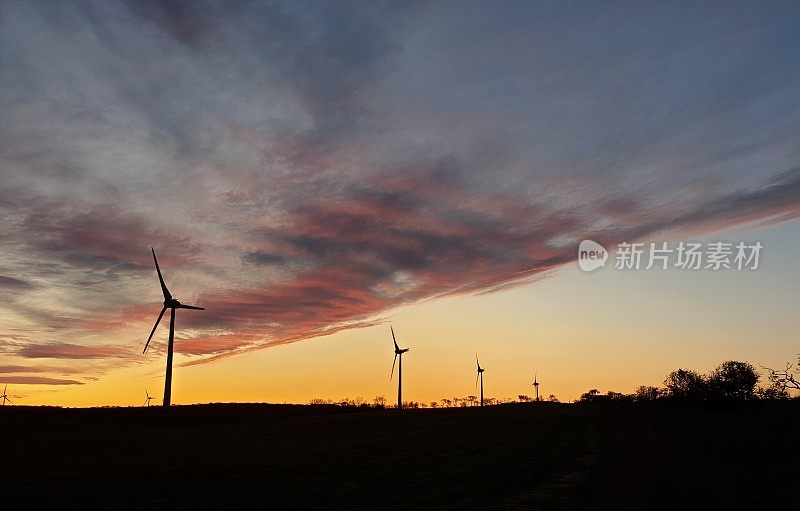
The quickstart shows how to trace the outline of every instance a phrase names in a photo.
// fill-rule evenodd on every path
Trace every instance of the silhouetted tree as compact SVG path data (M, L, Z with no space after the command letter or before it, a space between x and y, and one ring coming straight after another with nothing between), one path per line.
M800 373L791 363L787 363L783 370L777 370L764 367L768 372L767 378L778 388L782 388L784 392L788 389L800 390ZM800 366L800 354L798 357L798 366Z
M477 396L472 395L468 395L466 399L470 406L474 406L475 403L477 399Z
M645 402L654 401L660 398L663 394L663 390L657 387L651 386L642 385L637 388L633 396L633 399L638 402Z
M531 400L531 398L529 396L525 395L518 395L518 400L521 402L530 402Z
M753 366L747 362L731 361L726 361L716 368L707 380L708 393L710 398L724 400L752 400L755 396L755 389L759 379L759 375Z
M309 405L329 405L336 404L331 400L327 399L315 398L314 398L309 401Z
M600 394L599 390L597 389L592 389L587 392L581 395L579 399L579 401L585 402L590 401L595 401Z
M553 394L551 394L547 397L547 401L556 403L560 402L558 398Z
M451 407L453 405L453 401L451 399L443 398L441 401L443 406L447 407Z
M589 391L581 395L579 401L588 402L605 402L616 401L614 402L628 401L632 400L631 396L618 392L609 391L605 394L601 394L598 389L592 389Z
M671 397L675 399L689 401L698 401L706 398L707 388L707 384L705 378L697 372L686 369L678 369L670 373L664 381L664 383Z
M778 400L787 399L790 397L786 387L780 383L770 382L770 384L765 387L760 387L756 389L755 396L757 399L768 400Z
M373 406L376 408L385 408L386 404L386 400L385 396L381 395L382 396L376 396L373 400Z
M439 405L437 401L431 401L430 403L430 407L433 408L437 408Z
M632 396L622 393L614 391L608 391L604 397L609 400L614 401L631 401L633 400Z

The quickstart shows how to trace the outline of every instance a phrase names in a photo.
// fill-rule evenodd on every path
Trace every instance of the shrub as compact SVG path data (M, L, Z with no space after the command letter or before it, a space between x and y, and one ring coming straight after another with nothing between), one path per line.
M670 373L667 377L664 382L671 398L686 401L699 401L706 398L707 390L707 383L704 377L698 373L694 371L686 369L678 369Z
M741 401L754 399L756 386L759 380L759 375L751 364L746 362L730 361L726 361L716 368L707 381L709 395L712 399Z

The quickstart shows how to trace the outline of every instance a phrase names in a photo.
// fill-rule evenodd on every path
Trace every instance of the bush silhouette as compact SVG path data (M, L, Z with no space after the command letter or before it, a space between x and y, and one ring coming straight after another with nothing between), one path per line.
M637 388L633 396L634 401L639 402L647 402L654 401L664 396L664 391L658 387L642 385Z
M755 398L755 391L759 376L754 367L750 364L746 362L730 361L726 361L716 368L714 372L707 378L707 385L709 398L719 400L751 400Z
M594 401L598 399L598 397L602 397L598 389L592 389L585 393L580 396L579 401L587 402Z
M677 400L688 401L697 401L704 400L707 396L707 383L705 378L700 374L694 371L686 369L678 369L670 373L664 381L666 387L670 397Z

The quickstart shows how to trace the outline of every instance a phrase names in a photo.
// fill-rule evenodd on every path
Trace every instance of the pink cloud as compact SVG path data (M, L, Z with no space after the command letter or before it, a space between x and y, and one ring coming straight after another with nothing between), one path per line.
M86 369L75 367L53 366L33 366L11 365L2 365L0 368L0 374L21 373L42 373L65 374L77 374L84 373Z
M48 377L32 376L0 376L0 383L5 384L19 384L42 385L83 385L84 383L76 380L52 378Z
M130 350L119 346L103 345L88 346L68 343L53 343L49 344L31 344L19 348L16 354L25 358L46 358L69 359L92 359L115 358L124 358L131 355Z

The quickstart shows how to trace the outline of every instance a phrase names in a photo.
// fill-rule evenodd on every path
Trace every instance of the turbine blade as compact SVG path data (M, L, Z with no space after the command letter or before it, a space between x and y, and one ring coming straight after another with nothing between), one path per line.
M9 402L14 402L6 397L5 400Z
M144 354L146 351L151 340L158 325L164 314L167 309L166 305L165 307L163 307L154 325L153 329L152 329L142 353Z
M477 389L478 380L480 376L480 373L477 373L475 383L475 388Z
M476 363L479 370L480 368L480 366L477 354L476 355Z
M395 348L396 351L399 351L399 347L396 341L395 335L393 331L393 327L390 326L390 328L392 335L393 341Z
M165 300L170 300L172 297L164 282L157 260L153 247L151 249L153 256L158 275L160 283Z
M177 308L187 309L198 310L205 310L205 308L201 307L194 306L181 304L176 307Z
M399 354L395 353L394 359L391 372L390 375L390 381L392 380L393 376L393 372L397 359L398 355Z

